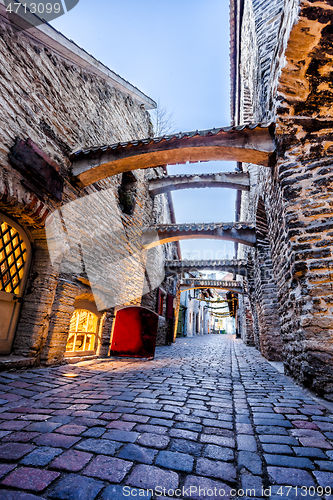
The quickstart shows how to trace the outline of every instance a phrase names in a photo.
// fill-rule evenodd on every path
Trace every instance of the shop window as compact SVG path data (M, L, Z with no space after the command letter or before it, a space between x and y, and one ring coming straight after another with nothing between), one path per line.
M76 309L72 316L70 323L70 327L68 339L66 347L66 355L69 356L75 354L84 355L95 354L95 348L98 325L99 319L97 315L85 309Z

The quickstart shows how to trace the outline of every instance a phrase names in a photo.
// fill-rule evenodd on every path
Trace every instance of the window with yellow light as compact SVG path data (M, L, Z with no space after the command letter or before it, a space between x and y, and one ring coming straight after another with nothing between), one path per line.
M74 355L85 355L94 354L95 352L96 337L97 333L99 318L93 313L84 309L76 309L73 314L70 323L69 334L66 347L66 356Z

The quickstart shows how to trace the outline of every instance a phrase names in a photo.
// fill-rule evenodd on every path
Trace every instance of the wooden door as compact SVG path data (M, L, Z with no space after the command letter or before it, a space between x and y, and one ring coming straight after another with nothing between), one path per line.
M155 352L158 321L158 314L146 308L135 306L130 306L117 311L114 323L111 346L110 355L114 355L130 357L153 357Z
M30 243L26 235L20 226L10 219L2 214L0 214L0 354L4 355L10 354L16 330L22 299L29 270L31 257L31 250Z

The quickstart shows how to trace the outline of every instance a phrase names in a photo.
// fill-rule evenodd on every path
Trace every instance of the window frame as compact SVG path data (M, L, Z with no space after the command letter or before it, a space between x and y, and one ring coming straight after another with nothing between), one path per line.
M84 311L97 317L96 326L96 332L84 331L78 331L78 329L80 318L80 314L77 315L76 322L75 332L69 331L67 338L64 356L67 357L92 356L94 356L97 350L98 334L100 323L100 317L94 312L89 309L85 309L76 307L71 317L71 321L76 311ZM87 339L87 335L94 335L95 339L94 340L94 349L90 350L74 350L78 333L80 335L84 334L84 347L86 347ZM70 334L74 334L73 346L73 350L69 351L66 350ZM88 316L87 321L87 329L89 323Z

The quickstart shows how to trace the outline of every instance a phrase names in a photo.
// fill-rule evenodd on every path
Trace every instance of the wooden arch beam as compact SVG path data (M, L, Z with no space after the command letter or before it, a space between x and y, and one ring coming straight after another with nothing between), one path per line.
M180 285L180 292L184 291L196 289L208 289L206 288L222 289L235 292L236 293L243 293L243 288L240 282L231 281L231 282L220 280L212 280L193 278L190 278L181 280Z
M241 293L243 294L244 292L243 288L237 288L221 286L209 286L208 288L222 290L230 291L236 293ZM183 285L179 287L181 292L192 290L201 289L208 289L206 288L208 287L200 286L189 286Z
M223 160L252 163L269 167L275 164L274 126L270 124L256 124L247 126L229 127L184 133L156 138L151 138L89 149L79 151L71 155L73 174L84 187L105 178L128 171L156 167L163 165L180 163Z
M247 267L247 261L245 260L230 259L226 260L170 260L166 261L165 265L167 270L171 272L180 274L183 272L187 272L191 271L196 270L208 269L212 271L225 271L243 275L246 275Z
M149 180L149 193L153 196L163 193L176 190L206 188L228 188L240 190L249 191L250 187L249 174L246 172L218 172L220 173L206 174L180 175L174 175L166 176Z
M227 240L254 247L256 243L255 225L248 223L240 222L232 223L190 224L177 224L157 225L149 227L143 234L143 246L147 249L152 248L165 243L183 240L194 239L214 239Z

